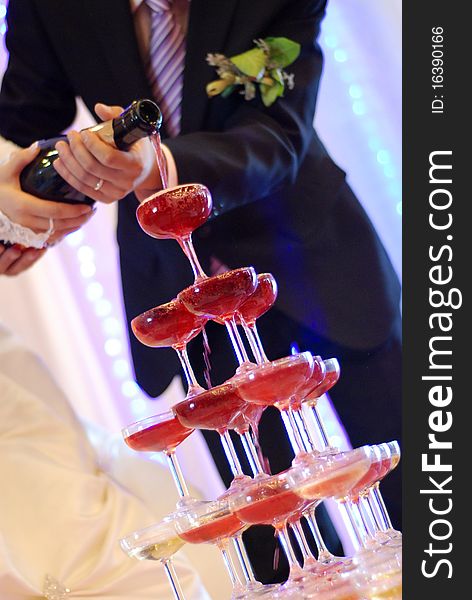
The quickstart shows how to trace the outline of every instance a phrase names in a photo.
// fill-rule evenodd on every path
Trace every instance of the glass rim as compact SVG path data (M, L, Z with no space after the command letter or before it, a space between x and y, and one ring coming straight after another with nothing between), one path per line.
M121 431L123 438L127 438L131 435L140 431L142 431L151 425L161 423L166 421L166 417L170 417L174 418L178 420L176 415L171 408L167 411L138 420L123 428ZM186 427L183 424L182 427Z

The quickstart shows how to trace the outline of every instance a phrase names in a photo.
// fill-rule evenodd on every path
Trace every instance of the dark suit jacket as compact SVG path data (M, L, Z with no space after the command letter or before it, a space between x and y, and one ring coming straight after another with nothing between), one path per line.
M230 267L253 264L258 272L271 271L279 283L278 309L322 336L350 348L369 349L384 343L398 314L399 285L389 261L363 209L347 189L344 173L330 159L312 127L323 58L316 41L327 0L191 0L182 105L182 132L177 138L165 140L176 158L180 182L202 182L210 188L214 201L214 217L195 234L195 246L205 267L213 254ZM72 122L75 111L74 96L81 96L91 111L97 101L126 106L132 99L151 95L139 54L129 7L129 0L10 0L8 15L9 30L6 38L11 57L0 94L0 134L24 146L36 139L55 136ZM136 200L130 197L120 202L118 235L127 321L144 310L171 299L192 281L190 269L176 242L152 240L141 231L135 219ZM252 48L254 38L283 35L302 44L301 56L287 69L295 74L295 87L268 109L257 98L249 102L240 95L207 99L204 86L217 76L205 60L207 52L220 52L230 56ZM179 367L171 351L153 351L140 345L130 336L138 381L153 396L161 391Z

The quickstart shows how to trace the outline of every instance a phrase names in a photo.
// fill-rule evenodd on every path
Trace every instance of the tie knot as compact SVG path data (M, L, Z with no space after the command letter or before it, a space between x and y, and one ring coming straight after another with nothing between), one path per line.
M149 6L152 11L157 12L162 12L169 11L171 10L171 6L172 0L145 0L146 4Z

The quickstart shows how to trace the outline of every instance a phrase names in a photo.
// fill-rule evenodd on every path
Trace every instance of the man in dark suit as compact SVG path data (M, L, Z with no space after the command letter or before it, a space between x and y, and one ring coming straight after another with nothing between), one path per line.
M202 182L213 194L214 210L212 219L195 233L195 246L205 270L215 259L231 268L252 264L258 272L272 272L280 285L276 307L261 319L260 332L270 359L288 354L293 342L324 357L338 356L343 375L331 395L354 446L400 438L400 356L399 285L388 258L366 214L345 182L345 174L333 163L312 127L323 58L316 41L327 0L190 0L179 136L163 138L176 164L179 183ZM7 42L11 57L0 94L0 134L22 146L38 138L53 137L70 125L74 116L76 96L81 96L91 111L97 101L126 106L133 98L150 97L151 92L136 37L129 0L62 0L10 0ZM146 309L168 301L191 282L191 271L176 242L152 240L141 231L135 217L136 199L130 196L119 202L118 238L127 321ZM280 35L301 43L301 55L290 67L296 86L267 109L258 97L248 102L239 94L208 99L204 88L216 75L204 60L208 52L232 56L252 48L254 39ZM152 397L161 393L179 368L172 351L151 351L130 337L137 381ZM276 415L266 410L261 431L262 443L274 471L287 467L291 458L280 435L282 430ZM234 374L234 359L224 348L223 328L211 327L213 383L219 382ZM387 502L398 525L400 496L399 479L390 478ZM192 358L196 364L201 354L193 345ZM97 199L114 200L103 196L106 184ZM210 434L210 447L218 453Z

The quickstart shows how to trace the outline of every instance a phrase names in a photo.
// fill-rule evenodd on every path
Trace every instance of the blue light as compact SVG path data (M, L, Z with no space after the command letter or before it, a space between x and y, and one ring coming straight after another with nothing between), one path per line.
M338 44L337 38L333 35L326 35L324 38L324 43L326 46L327 47L331 48L335 48Z
M140 393L140 389L136 382L132 380L128 380L124 382L123 382L121 386L121 390L124 396L129 397L127 398L132 398L136 396Z
M348 58L346 51L342 49L337 49L334 53L334 57L337 62L346 62Z
M352 84L349 88L349 93L350 95L353 99L357 99L361 98L363 94L361 86L356 84Z
M4 19L6 15L6 6L2 4L0 4L0 19Z
M385 165L389 163L390 163L390 155L387 151L382 149L377 152L377 160L380 164Z
M113 372L115 376L119 378L123 378L129 376L130 372L130 367L128 361L122 358L117 358L113 363Z
M131 401L131 409L133 414L137 416L140 416L144 414L146 410L146 403L144 399L139 397L135 398Z
M353 113L357 115L358 116L362 116L366 114L366 106L364 102L362 101L355 101L352 106Z
M402 215L402 202L400 202L402 201L398 202L396 206L396 210L399 215Z
M113 309L113 307L110 301L106 299L99 299L99 300L95 302L94 309L97 316L101 317L105 317L111 314Z

